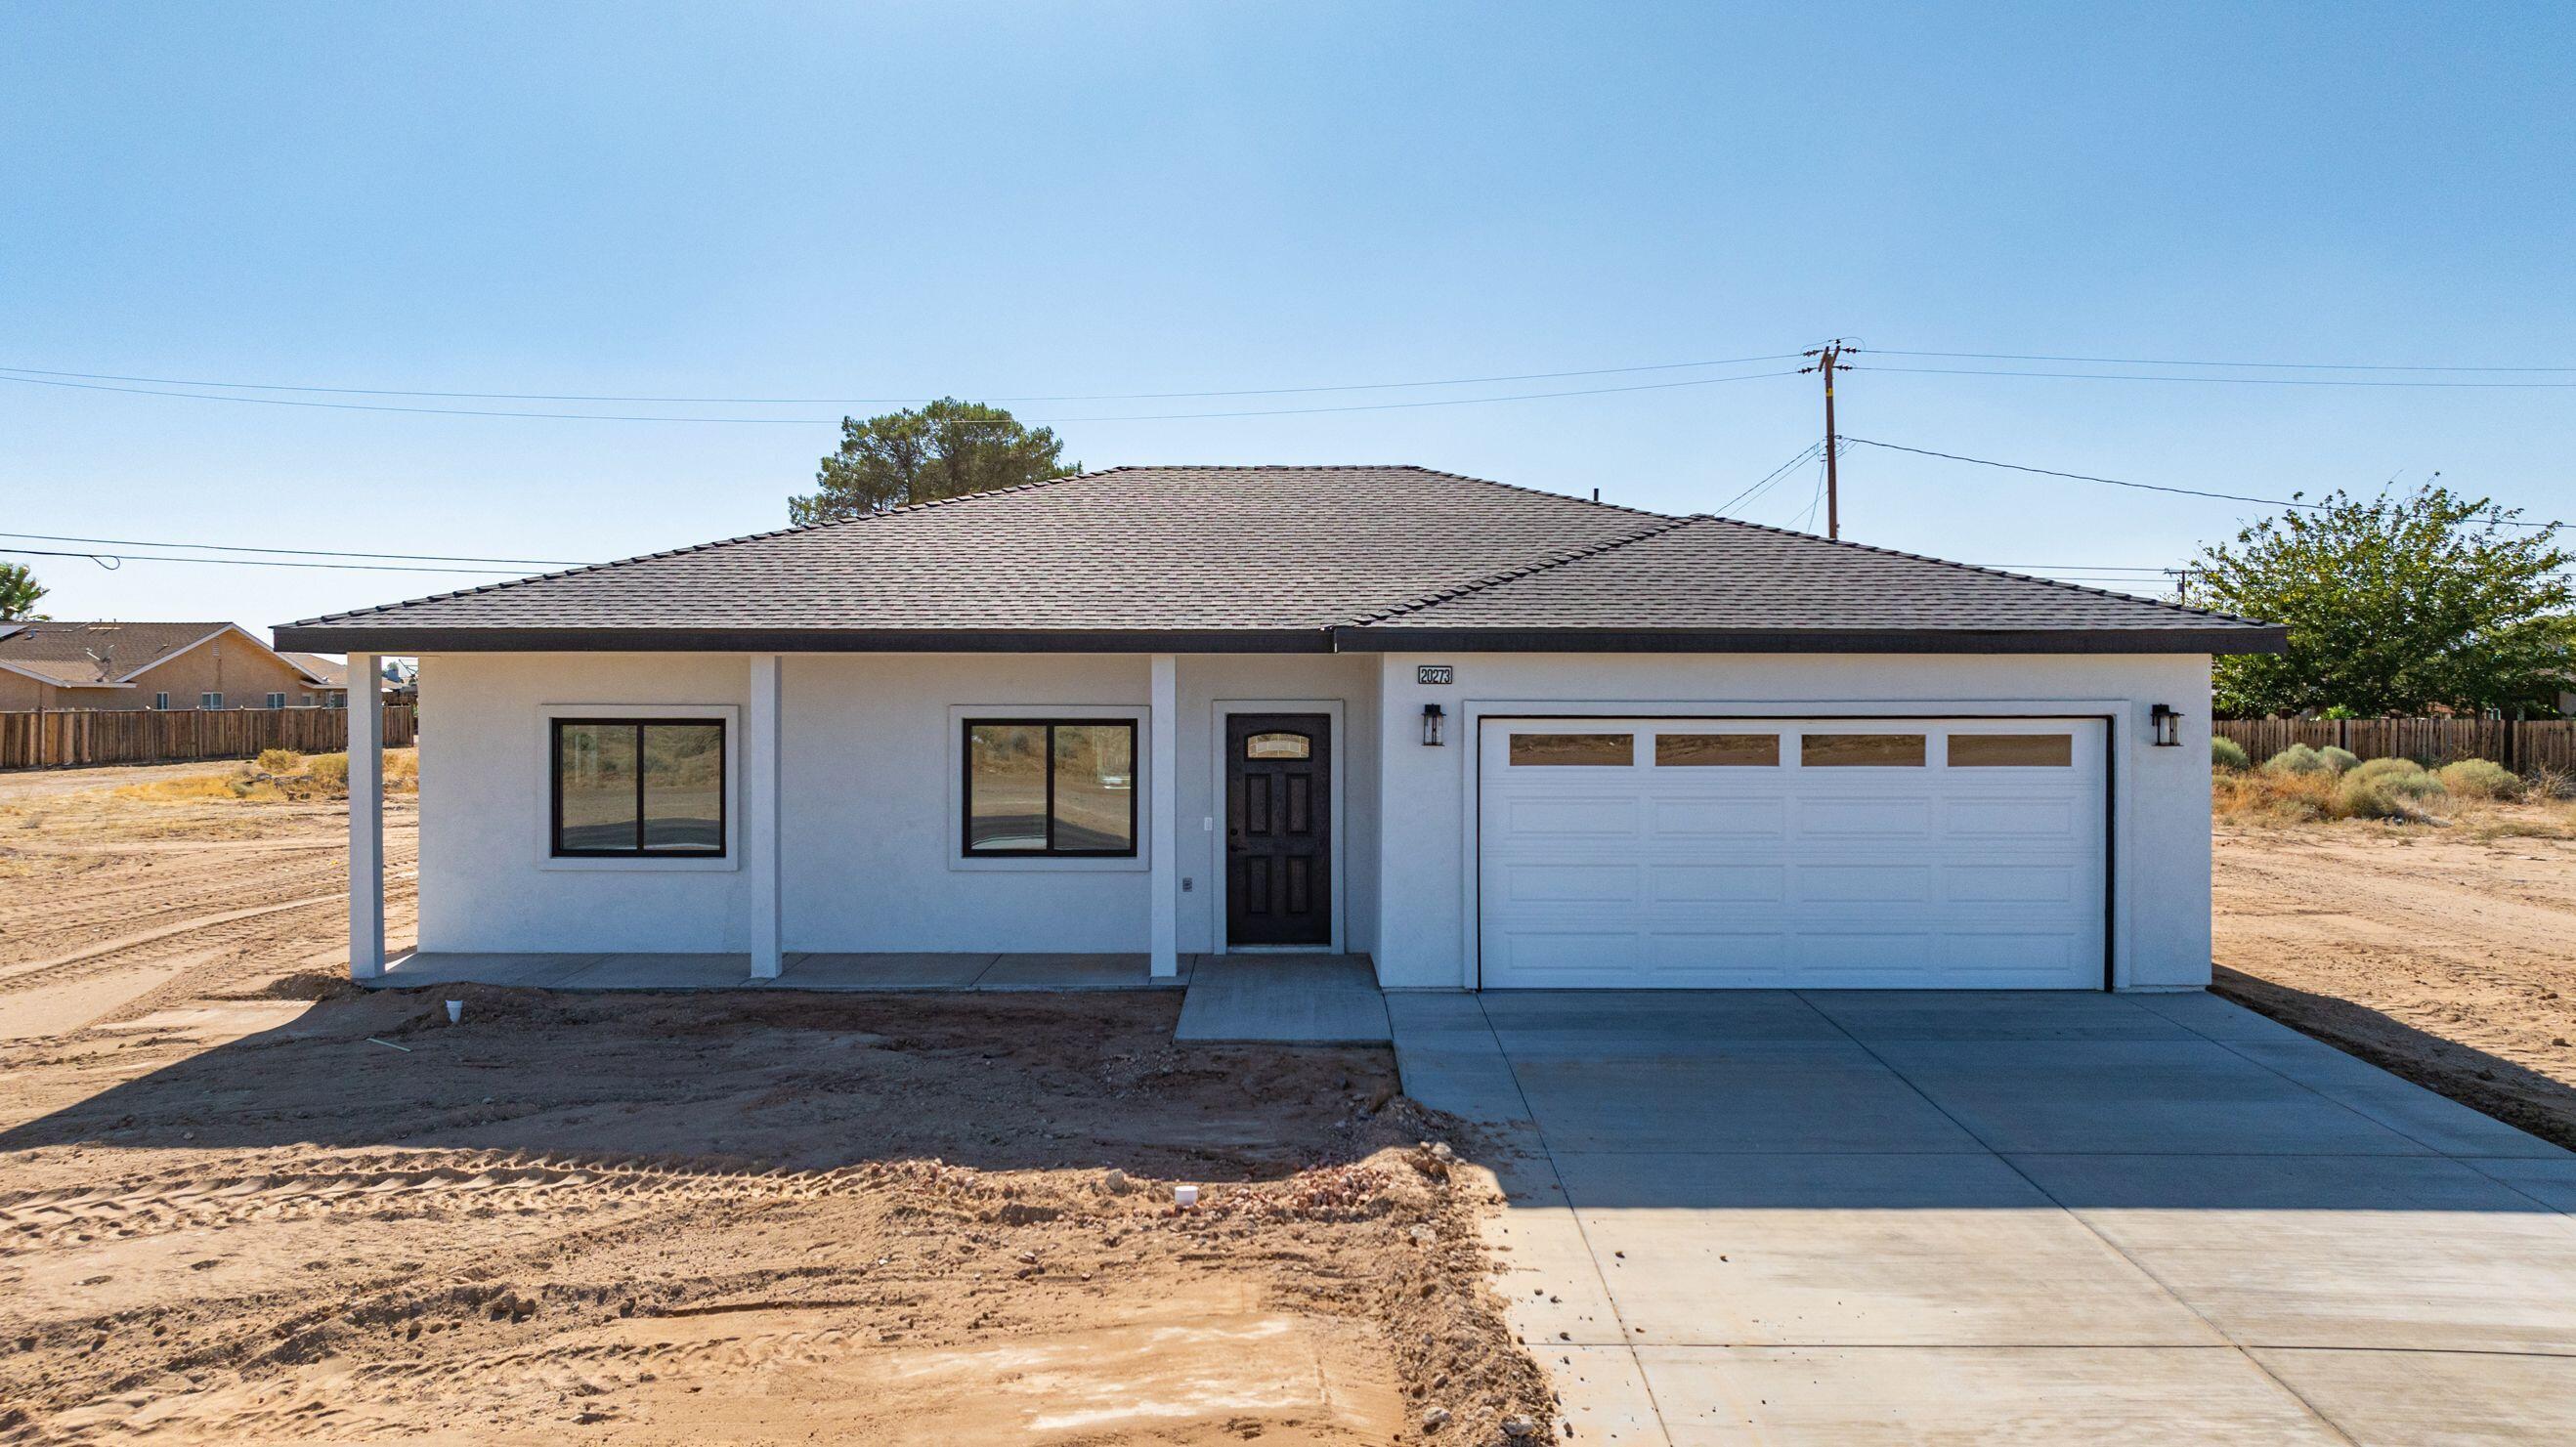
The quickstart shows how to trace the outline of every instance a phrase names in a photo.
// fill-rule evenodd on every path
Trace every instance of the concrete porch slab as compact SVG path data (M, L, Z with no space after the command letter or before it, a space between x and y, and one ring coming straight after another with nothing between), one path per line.
M1178 975L1160 980L1149 975L1149 957L1141 953L1001 953L976 979L974 988L986 991L1053 991L1185 989L1192 972L1193 956L1181 956Z
M811 953L789 955L783 960L781 977L761 984L766 988L841 992L966 990L999 958L992 953Z
M633 953L609 955L548 987L568 991L695 991L741 989L753 986L748 954Z
M1375 980L1374 966L1364 957L1252 955L1202 959L1191 975L1174 1039L1182 1043L1383 1044L1391 1040L1387 1008Z
M608 957L598 954L561 954L414 952L390 961L383 975L358 982L367 988L415 988L438 984L471 983L538 988L548 988Z

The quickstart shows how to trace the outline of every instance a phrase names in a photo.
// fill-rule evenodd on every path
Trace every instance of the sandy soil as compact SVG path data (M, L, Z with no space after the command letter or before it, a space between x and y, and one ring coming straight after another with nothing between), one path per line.
M336 810L275 802L147 804L54 775L0 776L0 1306L0 1439L597 1441L1496 1442L1514 1414L1548 1437L1548 1390L1487 1292L1475 1217L1494 1202L1490 1175L1420 1143L1464 1139L1399 1096L1385 1051L1174 1047L1175 996L572 996L468 987L461 1026L420 993L361 993L336 982L341 907ZM389 853L409 868L413 815L389 808ZM1181 1182L1205 1189L1199 1209L1171 1205ZM409 929L409 891L395 891L393 932Z
M2347 823L2299 826L2221 825L2216 836L2216 950L2218 991L2375 1063L2562 1145L2576 1145L2576 887L2576 816L2561 805L2492 806L2447 826Z

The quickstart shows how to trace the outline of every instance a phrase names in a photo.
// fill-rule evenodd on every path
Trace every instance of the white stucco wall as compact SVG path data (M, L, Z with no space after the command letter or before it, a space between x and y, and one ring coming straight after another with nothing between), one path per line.
M2112 711L2111 760L2115 778L2113 947L2123 987L2193 987L2207 982L2210 955L2206 657L2191 656L1532 655L1182 655L1178 673L1180 942L1185 953L1217 949L1222 806L1215 779L1222 702L1340 703L1343 831L1337 861L1347 949L1372 953L1388 986L1454 988L1473 982L1471 774L1477 714L1556 702L1612 703L1642 714L1722 707L1816 714L1856 711ZM886 655L790 655L783 666L783 940L788 951L1143 951L1148 945L1147 878L1141 859L1106 867L956 865L954 709L1147 708L1150 660L1140 655ZM546 707L553 705L742 707L750 673L743 655L436 655L422 661L421 941L424 949L466 951L722 951L748 948L749 892L740 870L568 867L547 857ZM2146 710L2163 701L2184 713L2184 748L2149 747ZM1423 747L1418 714L1427 701L1449 711L1449 746ZM1453 664L1454 686L1418 685L1416 663ZM1139 797L1140 825L1151 829L1151 799Z
M1477 717L1486 712L1530 712L1529 704L1610 702L1634 713L1684 713L1711 705L1757 712L1826 715L1845 712L2080 712L2114 714L2109 754L2114 777L2112 950L2121 988L2196 988L2209 979L2211 866L2207 772L2208 658L2196 655L1691 655L1462 654L1385 656L1381 662L1382 795L1401 804L1384 812L1380 899L1402 904L1384 909L1375 952L1381 981L1390 987L1457 988L1473 984L1472 776ZM2147 718L2155 703L2167 703L2184 714L2182 748L2152 748ZM1418 741L1421 705L1435 702L1450 716L1450 744L1431 749ZM1452 686L1417 684L1416 664L1453 664Z
M784 948L790 951L1144 951L1148 942L1146 861L958 861L955 791L957 708L1036 716L1063 709L1148 710L1149 661L1144 655L862 655L788 655L782 668L781 842ZM738 868L564 867L547 856L546 712L550 705L743 705L749 662L744 655L458 655L423 659L421 937L423 949L462 951L730 951L748 948L749 894ZM1222 850L1213 740L1219 701L1340 702L1343 833L1336 878L1345 895L1347 949L1371 949L1377 920L1375 658L1321 655L1183 655L1179 660L1179 874L1192 884L1181 897L1180 949L1196 953L1216 948L1215 881ZM1143 784L1149 735L1139 732L1140 844L1154 814Z

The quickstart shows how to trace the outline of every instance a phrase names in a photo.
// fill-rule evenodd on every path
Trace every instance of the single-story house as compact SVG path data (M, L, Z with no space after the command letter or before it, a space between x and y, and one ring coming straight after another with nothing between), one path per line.
M348 687L348 665L347 660L317 653L281 650L280 656L316 682L319 688L315 702L327 707L340 708L346 706ZM397 687L378 670L377 687L380 698L392 695Z
M226 622L44 621L0 623L0 709L77 709L100 710L265 708L319 706L329 693L324 681L235 624Z
M2210 976L2209 677L2212 654L2279 650L2283 631L2258 622L1710 516L1671 517L1413 467L1125 467L299 622L278 630L284 647L421 658L419 930L424 951L731 952L773 977L785 952L1136 952L1170 975L1181 955L1291 949L1367 954L1386 988L1843 986L2197 988ZM381 969L381 904L357 891L353 969ZM359 879L381 858L371 791L352 796ZM375 753L353 714L353 778Z

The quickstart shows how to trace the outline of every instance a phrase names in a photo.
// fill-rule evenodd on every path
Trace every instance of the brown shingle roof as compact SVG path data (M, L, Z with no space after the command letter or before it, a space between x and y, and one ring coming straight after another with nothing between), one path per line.
M2001 619L2076 647L2128 647L2119 638L2146 631L2159 651L2206 651L2206 635L2259 648L2262 629L2152 603L1729 523L1762 546L1738 545L1723 557L1724 587L1706 575L1708 533L1677 549L1659 540L1709 525L1414 467L1129 467L910 507L874 517L768 533L283 626L282 646L370 652L591 649L869 650L874 649L1317 650L1361 646L1446 599L1502 610L1524 596L1554 600L1513 616L1573 634L1712 626L1769 630L1796 646L1836 647L1833 629L1937 630L1986 648L1976 632ZM1523 596L1507 578L1554 590ZM1499 638L1506 625L1466 622Z
M0 663L66 687L109 685L234 625L221 622L43 622L24 623L16 632L0 633Z

